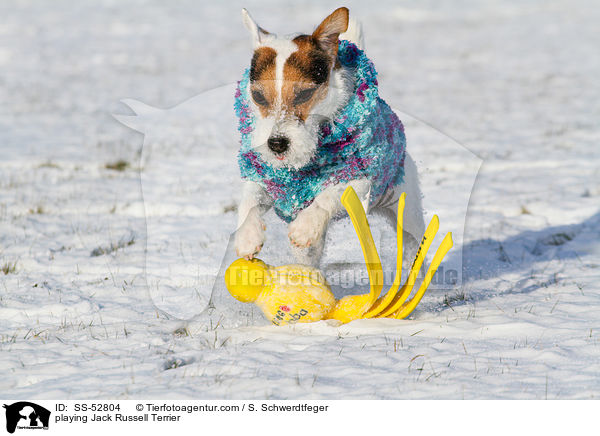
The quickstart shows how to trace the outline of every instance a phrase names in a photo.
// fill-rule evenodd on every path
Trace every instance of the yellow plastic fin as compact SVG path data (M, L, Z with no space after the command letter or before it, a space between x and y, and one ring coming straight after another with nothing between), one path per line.
M370 294L369 304L360 315L362 315L377 299L383 287L384 276L380 259L376 249L364 209L356 193L350 185L344 192L341 198L341 203L346 209L350 217L360 242L367 269L370 282Z
M432 262L428 269L426 276L418 291L412 299L403 305L400 309L394 316L393 318L402 319L408 316L416 308L427 289L438 267L449 250L453 246L452 235L450 231L446 235L435 254Z
M397 247L396 270L395 278L391 288L388 291L384 297L378 299L372 307L364 314L363 318L371 318L376 316L389 305L394 298L401 284L403 256L403 215L405 204L406 193L402 193L398 201L397 220Z
M381 312L377 317L386 317L398 310L406 300L410 294L413 288L422 265L429 248L439 228L439 220L436 214L434 215L427 228L423 237L416 256L412 264L407 281L400 290L399 293L390 304L390 305Z

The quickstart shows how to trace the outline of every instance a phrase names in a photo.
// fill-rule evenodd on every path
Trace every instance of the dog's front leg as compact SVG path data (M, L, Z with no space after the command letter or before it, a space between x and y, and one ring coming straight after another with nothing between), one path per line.
M371 183L366 179L360 179L345 183L341 183L327 188L317 196L310 206L298 213L297 217L289 226L289 236L291 244L295 247L294 253L298 261L314 265L318 263L322 252L325 234L329 221L344 209L340 200L343 193L348 186L352 186L356 192L366 210L368 206ZM313 248L312 253L308 254L304 251L310 247Z
M238 224L235 239L235 246L236 252L239 257L243 257L249 260L259 253L265 241L265 233L266 227L261 217L269 210L272 205L272 201L264 189L258 184L254 182L248 181L243 184L242 199L238 208Z

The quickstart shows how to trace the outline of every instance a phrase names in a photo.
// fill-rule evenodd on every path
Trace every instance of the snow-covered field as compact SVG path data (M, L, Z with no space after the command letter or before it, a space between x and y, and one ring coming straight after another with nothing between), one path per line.
M409 320L363 320L340 326L324 322L279 328L270 325L256 313L226 301L217 273L233 258L230 241L240 189L235 158L237 135L232 107L232 86L250 60L250 43L239 12L246 6L261 25L273 32L309 31L339 4L332 2L197 2L39 1L0 2L0 293L0 398L326 398L547 399L596 398L600 395L600 111L599 9L593 1L503 1L349 2L350 13L363 22L368 53L378 69L381 94L400 114L406 125L409 149L419 162L427 212L439 214L443 232L452 230L459 237L444 266L460 269L458 286L433 286ZM362 262L350 225L340 220L330 234L323 267ZM271 215L264 259L276 263L287 257L286 228ZM393 264L393 232L382 220L372 219L376 239ZM145 136L119 123L111 114L134 115L120 100L128 98L171 111L155 111L127 99L141 117L119 119L144 132ZM202 312L214 289L216 312Z

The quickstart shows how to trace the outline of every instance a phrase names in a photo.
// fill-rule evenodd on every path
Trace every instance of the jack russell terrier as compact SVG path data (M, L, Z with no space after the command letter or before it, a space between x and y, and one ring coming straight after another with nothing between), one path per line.
M260 28L246 10L242 10L244 24L251 33L254 51L250 67L245 72L236 91L235 109L238 117L241 143L238 159L243 185L235 243L237 255L250 260L259 253L265 241L265 225L261 216L272 207L278 216L287 223L293 253L299 263L315 266L319 264L329 221L344 212L339 198L348 186L353 187L367 211L379 211L388 217L395 229L398 198L403 191L407 193L404 221L406 240L415 251L424 229L420 190L416 165L406 152L404 127L396 115L378 94L377 74L373 64L362 50L364 46L360 24L349 20L349 10L343 7L336 10L323 20L313 33L281 37Z

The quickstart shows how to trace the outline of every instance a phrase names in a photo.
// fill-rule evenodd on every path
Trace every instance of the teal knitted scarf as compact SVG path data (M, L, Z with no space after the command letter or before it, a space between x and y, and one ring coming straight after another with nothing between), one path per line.
M274 167L264 161L252 147L251 138L254 127L254 115L250 107L249 84L249 68L245 71L236 91L234 108L239 119L239 130L241 134L241 146L238 159L242 180L255 182L262 186L273 200L273 207L278 216L286 222L292 222L299 212L309 206L318 194L329 186L367 177L372 183L370 204L375 203L389 187L399 184L404 177L405 138L403 125L385 101L378 96L377 71L364 52L348 41L343 40L339 42L338 58L343 67L351 68L354 79L354 92L346 105L335 118L321 127L316 153L303 168Z

